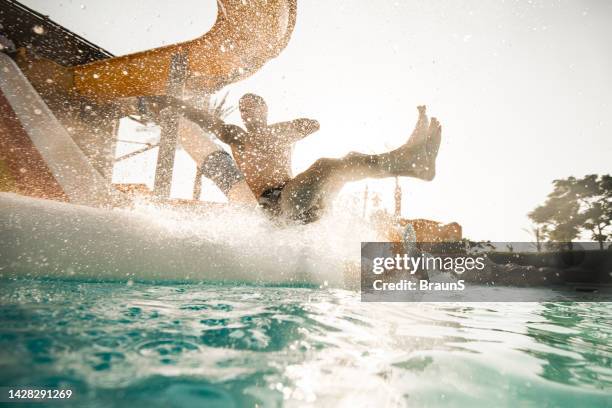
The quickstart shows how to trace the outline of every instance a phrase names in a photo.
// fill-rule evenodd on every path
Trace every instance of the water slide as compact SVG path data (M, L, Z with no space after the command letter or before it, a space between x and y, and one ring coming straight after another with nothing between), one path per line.
M82 95L101 101L107 101L123 97L165 95L171 78L171 67L177 58L184 61L186 66L185 87L200 93L212 93L231 83L244 79L258 70L269 60L277 56L286 46L295 24L296 14L296 0L217 0L218 10L216 22L210 30L202 36L190 41L115 58L105 59L71 68L70 72L73 89Z
M13 181L19 185L37 185L36 191L24 192L39 196L52 196L48 198L64 198L73 203L94 206L118 204L121 198L111 187L108 182L92 165L11 58L0 52L0 103L2 110L2 126L0 133L0 155L4 164L3 179L7 182ZM61 192L55 194L52 190L57 186ZM32 183L20 182L29 177Z

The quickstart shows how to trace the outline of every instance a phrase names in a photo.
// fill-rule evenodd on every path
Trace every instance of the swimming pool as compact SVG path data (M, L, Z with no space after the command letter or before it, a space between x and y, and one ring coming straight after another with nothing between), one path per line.
M78 281L7 279L0 281L0 385L72 388L73 399L48 405L83 407L140 407L343 406L347 407L370 406L499 406L603 407L612 405L612 303L362 303L357 292L334 289L291 288L197 284L94 283Z

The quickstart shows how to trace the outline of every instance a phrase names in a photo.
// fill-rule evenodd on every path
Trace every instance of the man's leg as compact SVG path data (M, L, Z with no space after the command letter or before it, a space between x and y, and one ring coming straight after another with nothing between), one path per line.
M256 205L257 201L247 184L242 174L231 156L218 146L210 139L210 135L203 131L200 126L182 117L179 126L179 142L184 149L198 165L193 196L196 200L200 199L202 177L206 177L213 181L226 196L229 202L245 204Z
M382 178L394 176L403 176L417 178L428 181L432 180L435 175L435 163L441 139L441 127L438 121L433 117L430 122L426 115L424 105L419 110L419 119L414 131L407 142L402 146L390 152L376 155L370 155L358 153L351 153L340 159L323 158L316 161L313 165L286 184L281 195L281 210L284 216L294 219L301 219L305 221L311 221L319 217L324 208L335 196L345 183L368 178Z

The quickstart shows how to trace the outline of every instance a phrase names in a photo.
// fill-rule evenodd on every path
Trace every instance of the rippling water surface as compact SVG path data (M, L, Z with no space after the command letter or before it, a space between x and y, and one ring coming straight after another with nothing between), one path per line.
M454 304L361 303L356 292L323 289L219 286L194 284L170 285L0 280L0 385L62 387L74 389L75 399L52 406L135 407L357 406L457 406L612 407L612 303L494 303Z

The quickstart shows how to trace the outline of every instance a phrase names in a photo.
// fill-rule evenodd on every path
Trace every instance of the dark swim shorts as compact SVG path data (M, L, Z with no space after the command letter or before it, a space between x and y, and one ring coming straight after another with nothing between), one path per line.
M270 213L271 215L278 216L281 214L281 210L280 205L281 194L285 184L283 185L265 190L261 195L258 200L260 206Z

